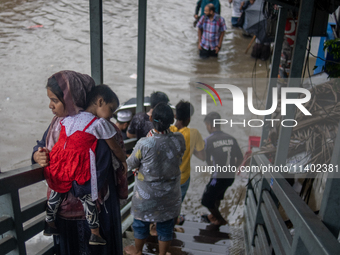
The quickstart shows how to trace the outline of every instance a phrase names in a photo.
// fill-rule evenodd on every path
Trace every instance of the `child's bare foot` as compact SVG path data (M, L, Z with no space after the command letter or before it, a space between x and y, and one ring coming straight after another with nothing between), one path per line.
M126 246L124 249L124 250L127 254L136 255L142 255L142 252L138 252L135 246L133 245L128 245L130 246Z

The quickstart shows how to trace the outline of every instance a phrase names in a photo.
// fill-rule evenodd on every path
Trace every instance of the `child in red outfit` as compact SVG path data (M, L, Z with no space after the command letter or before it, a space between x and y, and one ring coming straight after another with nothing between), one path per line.
M118 160L122 162L126 162L126 155L114 138L116 131L112 124L106 120L110 118L120 102L114 92L107 85L98 85L92 89L88 97L88 106L86 110L75 115L64 118L57 127L60 131L60 135L58 141L54 146L50 154L50 164L44 170L45 177L49 186L52 190L48 202L46 213L46 221L49 227L49 232L45 230L44 234L49 235L58 233L54 223L58 208L63 198L63 194L69 191L72 187L72 182L76 181L78 185L84 185L86 181L91 181L91 194L86 194L79 198L82 203L88 224L91 230L90 245L105 245L106 241L100 236L99 229L99 220L96 202L98 194L96 168L95 151L98 139L105 139Z

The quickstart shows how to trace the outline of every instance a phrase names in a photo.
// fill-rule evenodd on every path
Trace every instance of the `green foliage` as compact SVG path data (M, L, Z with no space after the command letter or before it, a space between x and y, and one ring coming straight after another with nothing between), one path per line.
M338 38L331 40L327 40L324 42L324 46L323 50L325 51L327 49L330 54L334 56L332 57L336 60L340 59L340 46L339 41L340 43L340 38Z
M325 51L327 48L328 54L332 55L333 59L333 61L326 61L325 68L324 68L328 74L330 78L339 78L340 76L340 39L338 38L335 39L326 41L325 41L323 50Z

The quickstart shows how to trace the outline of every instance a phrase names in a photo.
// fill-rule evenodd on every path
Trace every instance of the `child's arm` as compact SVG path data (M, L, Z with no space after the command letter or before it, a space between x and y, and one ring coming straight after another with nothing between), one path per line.
M207 160L206 159L205 142L202 137L200 133L196 130L191 134L195 135L193 136L195 144L195 146L193 154L198 158L203 161ZM193 129L192 131L194 131Z
M203 148L201 151L197 151L195 148L193 154L198 158L203 161L207 160L206 159L205 151Z
M110 148L110 149L119 161L124 162L126 162L126 154L125 152L116 140L115 135L117 134L117 130L116 130L114 125L107 120L103 118L100 118L95 124L93 128L92 132L96 137L98 139L104 139Z
M111 139L105 139L105 140L109 146L111 150L117 158L118 160L122 162L126 162L126 155L125 151L121 148L117 142L114 137L109 138Z

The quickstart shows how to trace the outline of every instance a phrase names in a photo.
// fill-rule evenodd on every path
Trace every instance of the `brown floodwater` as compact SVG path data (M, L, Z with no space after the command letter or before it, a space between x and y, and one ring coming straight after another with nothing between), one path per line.
M37 139L40 139L53 116L48 108L48 101L44 87L49 76L58 71L67 69L90 74L89 1L72 0L54 1L33 0L29 1L17 0L0 0L0 110L0 167L3 172L30 164L31 149ZM232 29L230 24L231 10L228 3L222 3L222 15L225 19L228 29L224 38L222 48L217 59L200 60L198 56L197 43L197 31L193 26L194 3L178 1L148 1L147 22L145 92L147 95L156 90L166 91L174 105L181 99L189 100L190 79L211 78L223 79L244 77L252 78L255 66L257 77L267 77L267 62L256 61L244 52L251 38L242 37L242 30ZM104 83L109 84L123 102L136 95L136 79L132 78L137 71L137 30L138 8L137 1L103 1L104 45Z
M48 99L44 87L49 76L58 71L68 69L90 74L89 1L72 0L54 1L30 0L0 0L0 120L0 167L3 172L30 164L31 150L36 140L40 139L53 116L48 108ZM194 2L148 0L145 85L146 95L156 90L162 90L169 95L172 104L176 104L181 98L189 100L190 80L204 77L205 79L251 78L256 68L256 77L267 77L267 62L256 61L244 52L251 38L242 37L242 30L232 29L230 24L231 10L228 3L222 3L222 15L225 19L228 29L224 38L222 49L217 59L200 60L198 56L197 43L197 31L193 26ZM125 0L127 1L103 1L104 45L104 83L108 84L118 95L122 102L136 95L136 79L133 78L136 73L137 49L137 30L138 8L137 1Z
M0 0L0 167L3 172L30 165L32 148L47 128L53 116L48 107L49 101L46 95L45 85L48 77L58 71L67 69L90 74L89 1L83 0L44 1L40 0ZM251 39L243 37L241 30L231 28L231 10L229 3L221 1L222 7L221 16L225 18L227 29L218 58L205 60L199 59L197 47L197 30L193 26L193 15L195 8L195 1L163 0L165 1L148 0L147 16L145 94L149 95L153 91L160 90L166 92L174 105L181 99L190 100L190 90L193 81L204 79L205 82L216 81L228 83L230 78L249 78L242 88L251 87L251 77L266 77L270 62L256 61L250 56L251 49L246 55L245 51ZM124 0L103 1L104 83L109 85L117 94L122 102L136 96L137 38L138 1ZM196 217L205 210L200 204L200 197L210 176L196 173L192 173L192 180L187 197L184 202L182 212ZM242 216L242 207L236 208L245 183L239 180L226 194L228 199L222 203L223 214L227 217L229 209L237 213L233 216L234 222ZM260 129L242 128L224 129L235 137L245 153L249 135L260 135ZM45 194L46 184L41 183L39 187L25 189L21 204L26 204ZM208 136L201 117L193 117L190 127L198 128L204 138ZM265 85L258 85L257 89L260 99L265 97ZM223 96L223 102L231 105L231 96ZM205 164L193 158L192 164ZM38 237L37 242L44 240Z

